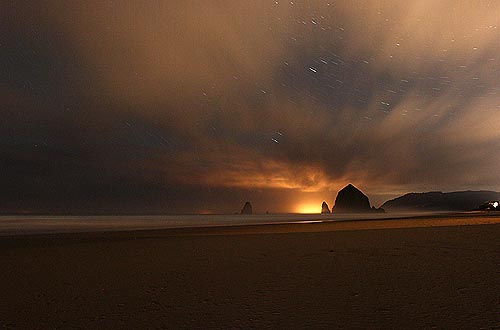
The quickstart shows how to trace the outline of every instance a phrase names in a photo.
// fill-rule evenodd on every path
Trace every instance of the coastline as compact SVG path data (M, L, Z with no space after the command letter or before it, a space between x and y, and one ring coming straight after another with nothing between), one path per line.
M131 232L141 236L154 235L200 235L270 233L303 232L350 230L358 230L444 226L492 224L500 223L500 213L474 212L447 213L400 213L378 214L333 214L329 215L311 214L304 215L296 214L278 214L269 216L259 215L250 216L232 215L214 215L160 216L16 216L6 216L0 217L0 237L78 234L92 236L109 233L123 233L114 235L126 235ZM215 217L216 221L209 221Z

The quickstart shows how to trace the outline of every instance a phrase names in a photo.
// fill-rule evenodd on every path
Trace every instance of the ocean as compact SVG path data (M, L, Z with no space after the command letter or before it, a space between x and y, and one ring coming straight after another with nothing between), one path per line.
M31 234L89 232L116 231L144 230L178 228L257 225L276 224L295 224L320 222L366 220L401 218L412 217L418 215L429 215L430 213L365 213L361 214L268 214L246 215L233 214L229 215L124 215L114 216L110 215L100 216L72 216L50 215L18 215L0 216L0 235L5 236Z

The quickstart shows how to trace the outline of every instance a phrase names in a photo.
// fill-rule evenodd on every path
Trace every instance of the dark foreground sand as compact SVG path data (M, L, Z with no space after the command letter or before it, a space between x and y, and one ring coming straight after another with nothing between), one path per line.
M500 218L467 217L458 219L427 219L401 220L356 223L255 226L244 228L220 228L132 232L64 234L31 236L0 237L0 329L314 329L500 329ZM465 223L489 223L475 226L461 225Z

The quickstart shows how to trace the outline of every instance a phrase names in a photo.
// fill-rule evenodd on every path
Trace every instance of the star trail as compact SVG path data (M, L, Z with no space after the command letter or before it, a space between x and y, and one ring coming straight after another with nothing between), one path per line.
M3 118L0 124L1 212L172 213L236 213L244 201L251 200L257 212L293 212L297 203L319 205L324 199L331 203L337 191L350 181L362 188L376 205L391 197L411 191L486 189L500 191L500 42L500 4L493 1L250 1L76 1L67 2L49 1L9 1L1 5L0 18L0 96Z

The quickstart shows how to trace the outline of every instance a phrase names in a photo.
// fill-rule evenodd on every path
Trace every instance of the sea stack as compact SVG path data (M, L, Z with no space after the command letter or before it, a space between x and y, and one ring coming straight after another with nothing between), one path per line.
M331 213L328 205L325 201L322 204L321 210L321 214L329 214Z
M364 194L351 183L338 192L332 212L341 213L352 213L369 212L373 212L368 197Z
M243 209L241 210L241 214L251 214L253 213L252 208L252 206L250 202L246 202L244 205Z

